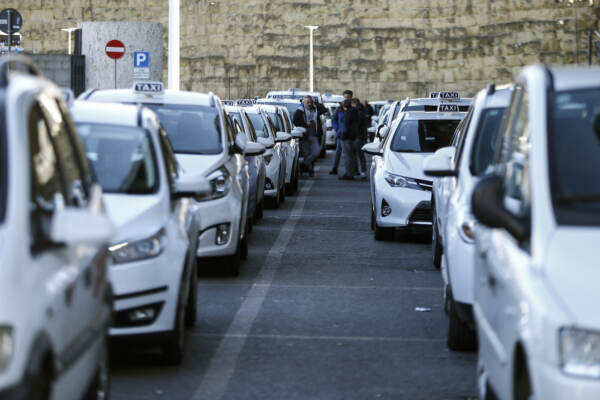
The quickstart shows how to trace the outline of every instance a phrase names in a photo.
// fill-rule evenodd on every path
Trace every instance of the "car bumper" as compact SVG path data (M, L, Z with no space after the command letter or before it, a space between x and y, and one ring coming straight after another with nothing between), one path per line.
M197 257L218 257L231 255L235 253L237 248L239 236L240 223L242 218L241 209L242 199L234 197L233 188L228 195L220 199L213 200L197 203L197 212L199 216L200 224L200 229L197 253ZM228 241L224 244L220 245L216 244L217 231L220 224L230 224L230 232Z
M172 329L174 322L183 270L186 260L186 251L166 251L158 257L140 261L113 265L109 273L114 291L114 300L113 307L115 315L114 325L110 330L110 336L120 336L162 331ZM144 321L135 322L129 317L135 310L153 309L155 314L154 318Z
M556 366L541 362L537 363L530 360L529 370L536 399L553 400L575 399L582 400L590 400L600 398L600 380L580 378L566 375Z
M391 187L385 180L381 179L381 182L376 182L375 211L377 224L381 227L388 228L401 228L410 227L430 229L432 225L431 210L431 192L423 190L419 190L404 188ZM390 214L384 217L382 214L382 206L384 201L389 205L392 211Z
M444 256L446 259L446 264L449 282L452 288L453 297L455 301L472 305L474 300L474 258L475 252L474 247L474 243L468 243L461 237L457 227L453 224L448 224L448 228L453 228L452 232L447 232L444 242Z

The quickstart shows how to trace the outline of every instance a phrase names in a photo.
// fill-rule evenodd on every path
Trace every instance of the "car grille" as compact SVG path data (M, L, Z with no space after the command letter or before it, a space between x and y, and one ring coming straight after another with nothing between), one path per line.
M421 201L413 211L409 219L409 224L432 224L432 216L431 201Z
M432 191L432 181L424 180L420 179L416 179L417 184L421 187L421 189L428 191Z

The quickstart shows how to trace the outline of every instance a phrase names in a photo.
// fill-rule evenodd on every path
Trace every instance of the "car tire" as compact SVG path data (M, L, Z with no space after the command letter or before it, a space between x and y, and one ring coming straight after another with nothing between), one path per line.
M477 344L476 333L470 326L460 319L457 313L453 298L449 298L449 303L447 344L449 349L455 351L472 351L476 350Z
M294 194L298 192L299 184L299 170L297 162L295 163L295 167L293 171L292 185L292 189Z
M433 222L432 237L432 252L433 264L437 269L441 269L441 261L443 250L443 248L440 242L438 229L435 217Z
M185 312L185 327L192 327L195 325L197 318L197 295L198 273L196 257L193 257L192 266L192 270L190 278L190 286L188 294L188 300Z
M371 218L370 227L373 232L375 229L376 220L375 218L375 214L372 208L371 209Z
M183 359L185 330L184 325L185 321L185 311L179 301L173 330L169 334L167 339L162 346L162 360L165 365L179 365Z
M83 397L83 400L110 400L110 380L109 365L108 338L105 338L96 372L91 383Z
M255 217L257 220L261 220L263 218L264 214L265 201L264 196L263 198L259 204L257 204L255 211Z
M393 236L393 229L389 228L384 228L380 227L375 221L374 226L374 236L375 240L380 241L390 240Z
M235 276L239 276L242 258L241 255L242 251L241 250L241 240L238 239L238 244L236 248L236 252L232 255L224 258L225 270L227 271L227 275L235 277Z
M531 385L528 370L526 366L522 366L519 370L515 378L514 389L515 390L514 395L514 400L533 400L535 397Z
M240 249L240 256L241 260L246 260L248 256L248 249L249 245L248 241L249 233L249 225L247 224L246 223L244 236L240 241L241 248Z

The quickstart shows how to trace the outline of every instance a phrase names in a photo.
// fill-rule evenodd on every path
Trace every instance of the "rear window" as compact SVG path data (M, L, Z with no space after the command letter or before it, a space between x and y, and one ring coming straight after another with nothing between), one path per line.
M166 131L175 153L194 154L220 154L223 150L219 113L215 108L206 106L170 104L159 104L145 103L144 105L156 112L160 120Z
M492 163L495 153L501 121L505 112L505 108L495 108L493 109L487 109L482 112L475 136L471 157L471 166L470 164L471 173L475 176L480 175L486 172L488 168Z
M454 132L461 120L404 120L399 124L392 141L390 149L397 152L423 152L427 153L434 152L439 148L449 146L451 143Z

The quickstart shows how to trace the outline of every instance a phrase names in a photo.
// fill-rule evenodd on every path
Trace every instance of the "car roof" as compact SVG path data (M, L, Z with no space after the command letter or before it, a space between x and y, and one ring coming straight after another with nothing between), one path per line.
M450 101L437 98L408 98L402 101L402 111L416 111L437 112L437 107L442 104L458 104L460 112L467 112L473 100L472 98L462 98L459 100Z
M413 111L403 112L405 121L406 120L462 120L466 114L462 112L433 112Z
M116 103L111 103L87 101L75 100L70 110L75 122L85 122L103 124L109 124L138 127L140 109L139 106ZM110 119L105 118L110 114Z
M261 98L256 100L256 104L263 104L267 102L274 103L278 103L282 104L287 103L294 104L298 104L302 101L298 99L288 98L276 98L278 99L270 98Z
M142 103L165 104L184 104L206 106L215 106L215 95L208 93L202 93L185 91L165 90L164 93L151 95L137 93L130 89L109 89L107 90L94 90L84 94L79 98L85 100L108 102L121 102Z
M509 104L515 87L511 84L500 86L498 87L491 85L479 92L476 96L484 96L482 107L485 108L506 108Z
M600 68L596 67L585 68L567 67L553 67L548 69L551 71L552 75L554 90L560 91L567 90L580 89L596 87L600 87Z

